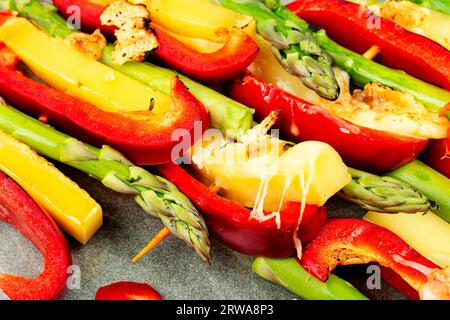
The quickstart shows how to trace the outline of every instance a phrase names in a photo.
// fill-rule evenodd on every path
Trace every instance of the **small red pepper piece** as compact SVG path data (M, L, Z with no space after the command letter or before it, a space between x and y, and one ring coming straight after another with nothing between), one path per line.
M422 158L424 162L450 179L450 128L447 134L447 138L443 139L434 140L430 140L430 141L427 147L422 153ZM450 108L450 102L442 109L442 117Z
M235 251L248 255L278 258L291 256L295 251L293 236L297 227L300 211L300 203L288 202L280 213L280 229L276 223L275 218L262 222L254 219L250 219L251 211L240 204L222 197L195 179L181 167L172 163L168 163L157 167L160 174L175 184L193 203L202 213L211 233L223 243ZM325 208L307 204L299 227L298 235L303 244L309 243L316 236L326 219L327 213Z
M56 225L46 213L11 179L0 171L0 220L4 221L12 225L33 243L42 254L44 258L44 265L42 273L35 278L27 278L16 275L6 274L0 274L0 288L11 300L48 300L58 298L62 293L66 287L67 272L71 262L71 257L70 252L64 237Z
M401 277L404 281L416 291L420 291L427 282L432 271L440 268L432 262L428 260L415 250L399 237L389 230L362 219L344 218L335 218L328 220L316 238L311 242L303 253L301 264L305 269L321 281L326 281L333 270L339 265L365 264L373 262L391 270ZM398 284L398 279L394 279Z
M420 35L407 31L392 21L376 16L369 10L357 4L341 0L302 0L290 3L287 7L303 19L312 24L325 29L330 37L340 44L360 54L365 52L374 45L380 47L380 52L377 58L381 63L393 68L400 69L414 76L450 90L450 52L437 43Z
M248 67L258 54L259 48L253 39L241 30L230 30L229 35L229 39L221 49L212 53L201 53L184 44L163 30L153 23L152 23L159 46L156 50L152 52L152 57L163 62L172 68L177 70L193 78L201 81L213 83L226 81L236 76L243 70ZM71 13L69 7L75 5L80 8L80 18L82 29L89 33L99 29L110 38L114 38L114 27L101 25L100 18L106 7L98 3L94 3L89 0L54 0L53 3L58 9L61 15L68 19Z
M449 137L444 139L434 140L430 140L429 144L422 154L422 158L424 162L450 179L450 150Z
M160 294L149 285L145 283L127 282L117 282L112 284L102 287L96 292L95 300L162 300Z
M180 71L186 75L201 81L212 83L224 82L231 79L247 68L257 56L259 49L257 45L250 36L243 31L238 29L229 29L228 40L222 48L212 53L201 53L187 46L159 28L155 25L153 25L156 31L156 37L160 46L154 52L155 58L167 64L172 68Z
M255 115L258 120L264 119L272 110L282 110L281 116L275 126L281 129L282 134L297 142L312 140L322 141L331 145L341 156L347 165L360 169L372 172L386 172L411 161L416 158L426 145L429 140L404 136L389 132L377 130L357 125L335 115L323 108L309 103L281 89L249 75L237 79L231 84L229 92L231 97L248 106L255 109Z
M172 139L172 132L177 129L186 129L182 141L192 141L192 137L201 136L200 134L193 134L197 124L202 133L209 125L209 115L203 105L192 95L178 78L172 79L172 109L165 113L163 122L161 117L148 112L136 119L136 114L132 117L118 112L106 112L89 103L77 99L33 80L20 73L5 67L0 66L0 95L19 108L36 116L46 114L50 123L62 127L69 133L94 145L108 144L120 150L136 163L145 165L170 162L172 149L179 142Z

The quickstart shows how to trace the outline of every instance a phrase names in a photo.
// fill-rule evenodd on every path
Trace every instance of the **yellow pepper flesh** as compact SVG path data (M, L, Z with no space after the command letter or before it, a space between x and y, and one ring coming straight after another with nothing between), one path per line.
M90 103L106 111L119 111L123 112L142 111L148 111L152 101L155 101L155 110L160 106L170 105L170 97L156 91L92 59L80 52L75 48L64 42L64 40L51 37L27 20L22 18L14 18L8 20L0 29L0 41L4 42L37 76L53 87L68 94Z
M235 27L242 28L250 24L253 18L239 14L215 4L207 0L150 0L143 2L149 10L153 21L158 25L175 33L189 37L215 40L218 38L217 31L222 28L228 29ZM251 29L255 30L255 24L252 24ZM253 31L247 30L251 34Z
M68 178L50 163L43 158L36 154L34 150L5 133L0 130L0 170L4 172L18 183L43 209L47 211L60 227L66 232L84 245L102 225L102 210L99 204L89 196L89 194Z
M431 212L411 214L392 214L369 212L364 217L364 219L391 230L405 241L412 247L431 261L442 267L446 267L450 266L450 224Z

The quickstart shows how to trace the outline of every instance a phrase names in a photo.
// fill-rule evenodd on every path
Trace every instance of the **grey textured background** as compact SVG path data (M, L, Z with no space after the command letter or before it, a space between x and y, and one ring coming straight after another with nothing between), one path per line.
M131 197L118 194L105 188L102 184L73 169L57 164L60 169L87 191L102 206L104 215L104 225L85 247L67 237L72 251L73 263L81 269L81 288L67 291L62 299L92 299L98 288L116 281L136 281L149 283L167 299L294 299L299 298L285 289L261 279L251 271L252 258L234 252L213 239L213 251L212 266L207 268L198 257L179 240L170 236L134 266L129 261L162 227L161 222L145 214ZM13 273L31 277L38 275L42 267L43 258L29 241L7 224L0 222L0 273ZM383 282L382 289L368 292L365 288L366 275L364 267L348 267L339 271L341 275L356 285L370 297L379 299L394 298L403 298ZM359 208L338 199L331 199L327 205L330 216L360 216L362 212ZM0 292L0 299L5 296Z

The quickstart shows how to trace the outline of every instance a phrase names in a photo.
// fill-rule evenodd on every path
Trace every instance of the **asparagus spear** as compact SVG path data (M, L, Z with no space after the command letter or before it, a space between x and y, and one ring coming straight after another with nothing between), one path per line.
M105 145L100 149L93 147L60 132L12 108L0 103L0 129L33 148L42 155L66 164L82 171L99 180L107 187L118 192L135 196L135 201L150 215L160 218L163 223L173 234L187 243L190 247L194 248L199 256L208 264L210 260L210 245L207 228L203 219L189 200L172 183L165 179L154 175L141 168L134 165L117 151Z
M323 50L320 47L314 39L307 23L293 14L294 19L280 16L281 11L288 10L277 0L220 0L221 5L237 12L253 17L256 21L258 33L271 43L274 54L287 71L294 75L299 77L306 86L314 90L322 97L333 100L339 96L339 87L332 69L332 62L328 54Z
M411 76L402 71L389 68L377 63L339 45L328 37L323 29L313 33L314 38L323 50L327 51L336 65L348 73L355 84L361 87L370 82L374 82L402 91L411 93L415 98L426 106L430 110L434 112L439 112L450 100L450 92ZM279 16L286 20L293 20L296 15L285 7L278 11Z
M284 287L302 298L312 300L367 300L367 298L349 283L332 274L326 282L322 282L317 279L306 271L303 267L298 264L295 258L275 259L257 257L252 265L253 271L261 277L267 280L271 281Z
M443 13L448 14L450 15L450 1L446 0L409 0L407 1L413 2L422 6L439 11Z
M31 20L32 20L49 33L57 37L65 38L75 31L67 23L58 13L56 8L48 3L44 2L44 3L34 0L0 0L0 10L16 10L22 16Z
M337 194L347 200L355 203L367 210L386 213L410 213L425 212L431 210L437 210L438 206L427 198L413 187L406 183L394 178L386 176L382 177L351 168L348 168L353 180Z
M387 173L387 176L395 178L409 184L418 190L430 199L431 199L437 203L438 207L434 212L443 219L450 223L450 179L449 179L423 163L417 160L415 160L399 168Z
M171 70L155 66L149 63L142 63L132 62L119 66L114 64L112 58L111 54L114 50L114 46L110 44L105 48L103 56L103 63L149 86L155 90L168 94L170 94L170 81L174 76L178 75L183 82L191 91L204 105L209 111L212 127L220 129L227 132L230 137L235 137L239 135L239 132L247 130L252 126L254 110L247 107L207 87ZM72 29L58 13L54 7L47 4L43 4L36 0L0 0L0 8L5 9L13 9L19 12L20 15L33 21L52 36L64 38L76 31Z

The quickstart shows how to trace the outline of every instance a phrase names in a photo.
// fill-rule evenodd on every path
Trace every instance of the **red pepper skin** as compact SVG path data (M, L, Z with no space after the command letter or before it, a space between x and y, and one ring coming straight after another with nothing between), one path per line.
M50 123L63 128L70 134L90 143L96 145L108 144L121 151L135 163L143 165L157 164L171 161L171 152L178 141L173 141L172 132L177 129L185 129L185 133L178 138L193 142L192 137L202 136L194 133L194 129L203 131L209 126L209 115L204 107L186 88L178 78L172 79L172 108L164 117L162 122L160 116L148 113L143 117L132 115L139 118L132 118L125 114L117 112L106 112L89 103L84 102L33 80L16 71L0 66L0 95L20 109L36 116L44 114L48 117ZM198 129L196 129L197 121L201 121Z
M409 299L412 300L420 300L419 293L413 288L399 275L397 273L390 269L385 267L381 267L381 276L385 282L386 282Z
M450 178L450 151L449 138L445 138L447 139L430 140L429 144L422 154L422 158L426 164L427 164L447 177Z
M278 109L282 111L281 116L276 125L285 136L296 142L311 140L321 141L330 144L339 153L347 165L370 172L386 172L414 160L427 144L427 139L414 138L360 126L334 115L325 109L307 102L270 84L249 75L239 78L230 84L229 93L231 97L248 106L255 109L255 115L258 120L265 118L271 111Z
M186 75L201 81L212 83L224 82L233 78L238 75L249 66L256 57L259 51L258 47L251 37L241 30L232 28L229 32L229 39L221 49L211 53L201 53L190 48L155 25L151 25L156 29L156 37L160 46L154 52L155 58L167 64L173 69L180 71Z
M389 230L362 219L346 218L336 218L328 220L316 238L311 242L303 253L301 264L309 272L321 281L326 281L332 271L339 265L365 264L375 262L382 266L390 269L396 273L413 288L417 291L426 283L428 274L434 269L439 267L421 255L395 234Z
M71 257L70 252L64 237L56 225L46 213L11 179L0 171L0 220L9 223L29 239L42 254L44 258L44 265L42 273L35 278L27 278L16 275L6 274L0 274L0 291L3 291L11 300L45 300L56 299L62 294L66 287L67 273L68 268L71 264Z
M105 26L101 24L100 17L105 9L107 5L103 6L100 3L92 2L88 0L52 0L53 4L58 10L60 15L67 19L74 13L71 9L72 5L80 10L80 23L83 31L91 33L98 29L106 36L110 39L115 39L114 33L117 27L111 26Z
M407 31L392 21L376 16L369 10L356 4L341 0L301 0L290 3L287 7L307 22L325 29L330 37L340 44L358 53L362 54L375 44L381 49L377 58L383 65L402 70L414 76L450 90L450 52L436 42L417 34Z
M158 300L162 300L160 294L149 285L145 283L127 282L118 282L100 288L96 293L95 300Z
M260 222L254 219L250 219L251 211L240 204L222 197L213 192L207 187L195 179L182 168L172 163L168 163L157 167L160 174L175 184L193 203L202 213L211 233L224 244L236 251L246 255L279 258L292 256L295 251L293 236L296 229L300 211L300 203L288 202L280 214L280 228L278 229L274 218L264 222ZM304 244L309 243L316 236L326 219L327 214L325 208L310 205L306 205L302 221L299 227L298 236Z
M253 39L241 30L230 30L229 39L221 49L212 53L201 53L189 47L167 33L156 25L152 23L159 46L156 50L152 52L152 57L160 61L190 77L204 82L215 83L227 81L238 75L241 71L248 67L258 54L259 48ZM97 29L99 29L110 38L114 39L114 32L115 28L108 26L103 26L100 21L100 17L106 7L99 4L92 3L88 0L55 0L54 4L65 18L69 17L68 9L71 5L75 5L79 6L81 15L81 23L83 30L91 32Z

